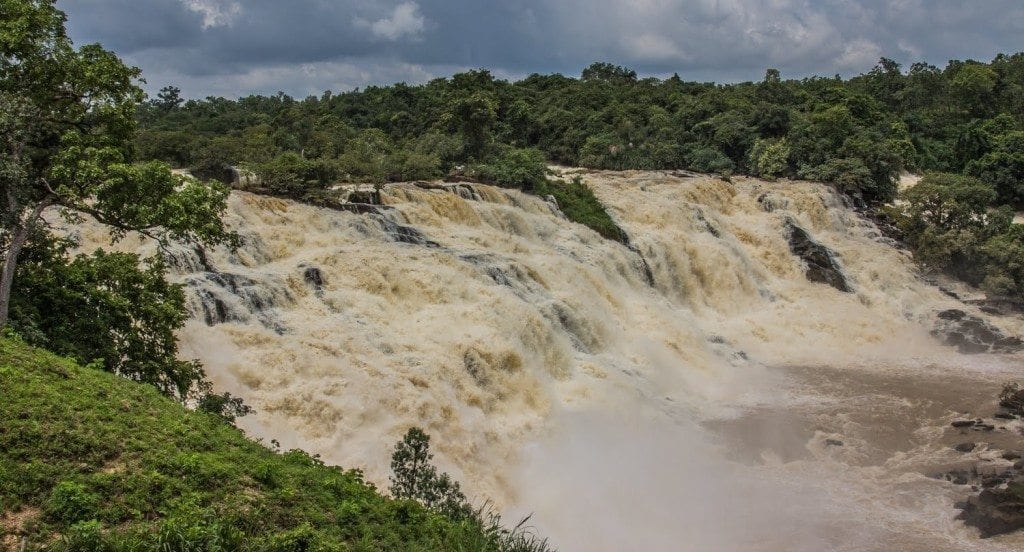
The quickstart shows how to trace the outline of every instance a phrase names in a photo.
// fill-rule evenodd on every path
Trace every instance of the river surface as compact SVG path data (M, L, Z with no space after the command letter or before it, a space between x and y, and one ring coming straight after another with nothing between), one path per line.
M479 501L490 500L512 519L533 513L529 523L563 550L1014 550L1024 545L1017 535L983 541L956 520L953 504L970 490L930 476L968 462L1000 463L997 449L1020 450L1019 428L964 434L948 426L961 413L991 417L1001 384L1021 376L1019 356L959 354L929 336L939 310L958 308L986 317L923 280L909 257L826 186L806 182L734 180L660 172L590 172L577 171L629 237L629 248L564 219L557 207L539 198L482 185L447 186L389 185L382 193L385 210L367 214L334 211L235 191L229 201L228 223L244 237L239 251L176 248L169 257L177 280L187 285L193 318L181 333L183 354L202 361L218 388L240 395L257 411L239 423L250 435L321 454L328 462L361 469L385 489L391 447L412 424L430 433L437 461ZM787 241L786 225L796 224L834 252L853 293L809 281ZM105 241L100 228L85 225L70 229L90 248ZM1006 333L1020 335L1023 325L1018 317L987 317ZM153 246L130 237L118 248L151 252ZM965 456L951 448L964 441L987 442Z

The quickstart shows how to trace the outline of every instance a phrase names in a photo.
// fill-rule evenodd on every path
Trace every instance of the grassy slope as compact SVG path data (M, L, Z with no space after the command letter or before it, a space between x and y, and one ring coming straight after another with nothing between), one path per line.
M586 226L597 232L605 238L622 242L624 238L623 232L616 224L588 186L581 181L574 181L546 180L536 191L536 195L544 196L549 194L554 197L560 209L569 220Z
M0 549L16 546L27 536L29 551L46 544L48 549L113 550L245 550L490 550L478 525L456 524L407 501L394 501L381 496L355 472L327 466L301 452L275 453L210 415L189 411L147 387L58 357L8 338L0 338Z

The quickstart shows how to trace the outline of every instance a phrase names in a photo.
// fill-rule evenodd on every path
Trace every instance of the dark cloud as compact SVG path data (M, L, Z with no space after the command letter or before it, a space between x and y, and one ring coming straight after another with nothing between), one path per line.
M485 67L500 75L517 76L535 72L576 73L592 61L604 60L627 65L645 74L661 75L676 72L689 79L729 81L759 78L766 67L777 67L787 76L865 72L882 55L905 63L922 60L941 65L953 58L991 59L996 53L1020 50L1024 27L1024 2L1009 0L734 0L383 0L59 0L59 5L68 12L71 35L79 42L100 41L143 69L151 90L172 82L192 96L285 92L297 95L399 81L420 82L461 69Z

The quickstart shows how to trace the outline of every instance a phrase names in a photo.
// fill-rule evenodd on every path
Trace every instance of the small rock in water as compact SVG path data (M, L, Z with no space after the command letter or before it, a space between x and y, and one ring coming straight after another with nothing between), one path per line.
M832 439L830 438L825 441L826 446L837 446L839 447L844 446L844 442L836 439Z
M975 430L982 431L993 431L995 428L995 426L990 424L986 424L982 423L983 424L976 424L974 428Z
M1021 454L1016 452L1004 452L1002 456L1003 460L1013 461L1021 459Z
M1013 468L1017 470L1024 470L1024 460L1018 460L1018 461L1014 463Z
M977 447L977 443L962 443L955 446L954 449L959 452L966 453L972 452Z
M1012 420L1017 418L1012 414L1006 413L996 413L995 415L994 413L994 418L1008 420Z
M975 421L971 420L956 420L951 423L952 427L956 428L960 428L969 427L975 425Z

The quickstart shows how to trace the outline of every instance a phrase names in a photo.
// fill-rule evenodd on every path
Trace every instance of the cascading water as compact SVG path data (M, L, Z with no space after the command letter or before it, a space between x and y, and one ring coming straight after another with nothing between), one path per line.
M921 550L1010 549L1023 541L1013 536L982 542L953 518L952 500L964 491L925 472L955 460L944 429L958 408L979 408L1012 373L1014 356L961 356L929 335L940 310L966 307L920 279L910 259L827 187L803 182L727 181L683 174L628 172L582 174L628 237L628 248L569 221L544 199L482 185L390 185L381 192L382 206L348 213L235 191L229 201L228 223L244 238L238 251L177 248L165 254L178 280L188 286L193 317L181 334L183 354L202 360L218 388L240 395L258 412L239 422L250 434L321 454L327 461L365 470L369 479L385 485L391 446L411 424L432 434L438 462L478 498L489 498L510 514L536 512L532 522L564 550ZM842 276L849 292L808 278L811 266L796 255L803 247ZM103 242L101 229L86 225L73 230L90 246ZM1020 322L1003 317L993 322L1009 334L1020 334ZM128 240L118 247L144 250L153 246ZM805 234L802 247L793 246L794 227Z

